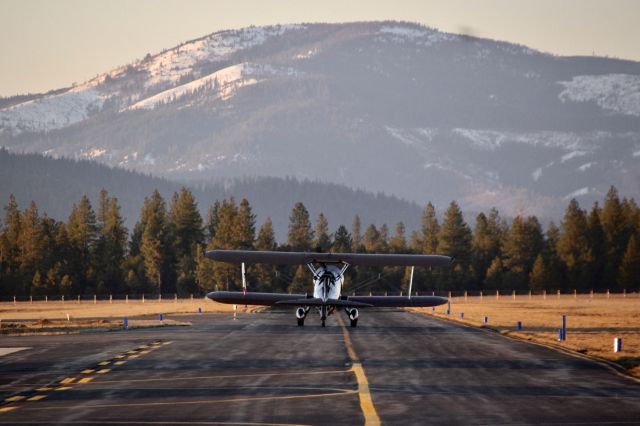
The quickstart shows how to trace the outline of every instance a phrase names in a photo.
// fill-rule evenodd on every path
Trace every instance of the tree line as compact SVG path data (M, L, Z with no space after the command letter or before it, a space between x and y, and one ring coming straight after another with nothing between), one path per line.
M418 291L502 290L635 291L640 281L640 209L633 199L621 198L612 186L605 197L602 207L596 202L588 212L574 199L569 202L559 226L550 221L545 230L536 216L518 216L509 222L495 209L477 215L473 228L467 224L457 203L452 201L440 219L433 204L428 203L422 212L421 228L408 234L403 223L399 221L391 231L387 225L362 224L357 214L349 228L343 223L332 232L324 213L312 220L304 204L299 202L293 206L289 219L287 242L276 242L272 221L269 217L257 228L256 217L248 200L243 198L238 204L233 197L216 201L202 218L194 194L186 187L174 193L168 203L157 190L145 199L139 218L132 230L126 229L117 198L102 189L95 209L86 195L73 207L67 221L57 221L39 212L35 201L21 211L12 194L4 210L4 218L0 226L0 296L120 294L201 294L214 289L241 289L240 268L236 265L214 262L204 258L205 251L214 248L226 249L382 253L444 254L456 258L455 267L448 269L416 269L414 277ZM250 291L311 292L311 278L304 266L278 267L267 265L248 265L247 279ZM386 292L405 291L408 283L408 268L381 266L371 268L349 268L345 278L345 292Z

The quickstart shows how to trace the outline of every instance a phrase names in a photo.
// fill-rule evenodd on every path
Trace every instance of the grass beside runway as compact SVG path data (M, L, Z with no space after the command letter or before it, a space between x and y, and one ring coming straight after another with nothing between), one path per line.
M474 326L490 328L504 334L540 343L557 345L570 350L615 362L626 368L629 374L640 378L640 298L636 295L608 295L603 294L589 295L549 295L543 296L513 295L501 295L497 298L495 294L490 296L456 297L451 298L451 310L447 316L447 305L437 307L434 312L429 308L420 308L412 310ZM562 324L562 314L567 316L567 340L559 343L557 330ZM617 353L613 352L613 342L615 337L622 338L622 351ZM522 322L522 331L517 330L517 321ZM485 315L488 320L487 324L483 323Z

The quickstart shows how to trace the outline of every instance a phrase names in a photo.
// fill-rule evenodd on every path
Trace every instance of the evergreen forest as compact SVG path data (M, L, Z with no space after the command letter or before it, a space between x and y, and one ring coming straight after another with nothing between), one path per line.
M35 202L21 209L12 194L8 199L0 229L0 297L6 300L16 297L115 295L202 295L214 289L241 289L240 266L210 261L203 256L211 248L259 250L445 254L456 258L455 267L448 269L415 268L414 287L418 292L505 291L637 291L640 280L640 209L633 199L622 198L612 186L603 201L586 210L574 199L570 200L559 224L549 223L545 230L536 216L518 216L507 222L496 209L476 215L474 224L467 224L457 203L452 201L441 216L430 202L423 208L420 229L408 235L402 222L379 226L363 223L357 214L351 222L330 230L325 213L312 218L302 202L295 203L291 210L286 241L277 242L271 218L259 224L248 199L223 198L209 206L203 218L192 191L183 187L166 200L157 190L145 198L137 221L131 230L125 226L118 199L103 188L94 207L88 196L82 196L73 207L66 221L58 221L39 211ZM311 277L304 265L293 267L277 267L269 265L247 265L247 280L250 291L311 292ZM408 268L379 266L375 268L349 268L345 280L345 293L377 293L407 291Z

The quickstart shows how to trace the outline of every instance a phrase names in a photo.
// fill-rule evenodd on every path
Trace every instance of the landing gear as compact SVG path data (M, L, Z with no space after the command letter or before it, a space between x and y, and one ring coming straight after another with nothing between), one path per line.
M325 327L325 319L322 319L321 322L321 326L324 327Z
M307 307L298 307L296 310L297 325L300 327L304 326L304 321L309 310L309 308Z
M346 311L349 318L351 327L355 327L357 326L358 318L359 314L357 309L355 308L350 308L352 309L347 308Z

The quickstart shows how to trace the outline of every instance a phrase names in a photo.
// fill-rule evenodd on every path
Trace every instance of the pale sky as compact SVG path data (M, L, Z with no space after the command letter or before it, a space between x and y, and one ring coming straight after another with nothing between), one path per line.
M144 56L219 30L255 25L310 22L344 22L394 19L421 23L449 32L464 32L477 36L519 43L542 51L563 55L589 55L610 56L640 61L640 0L330 0L24 0L0 0L0 96L46 91L85 81L101 73Z

